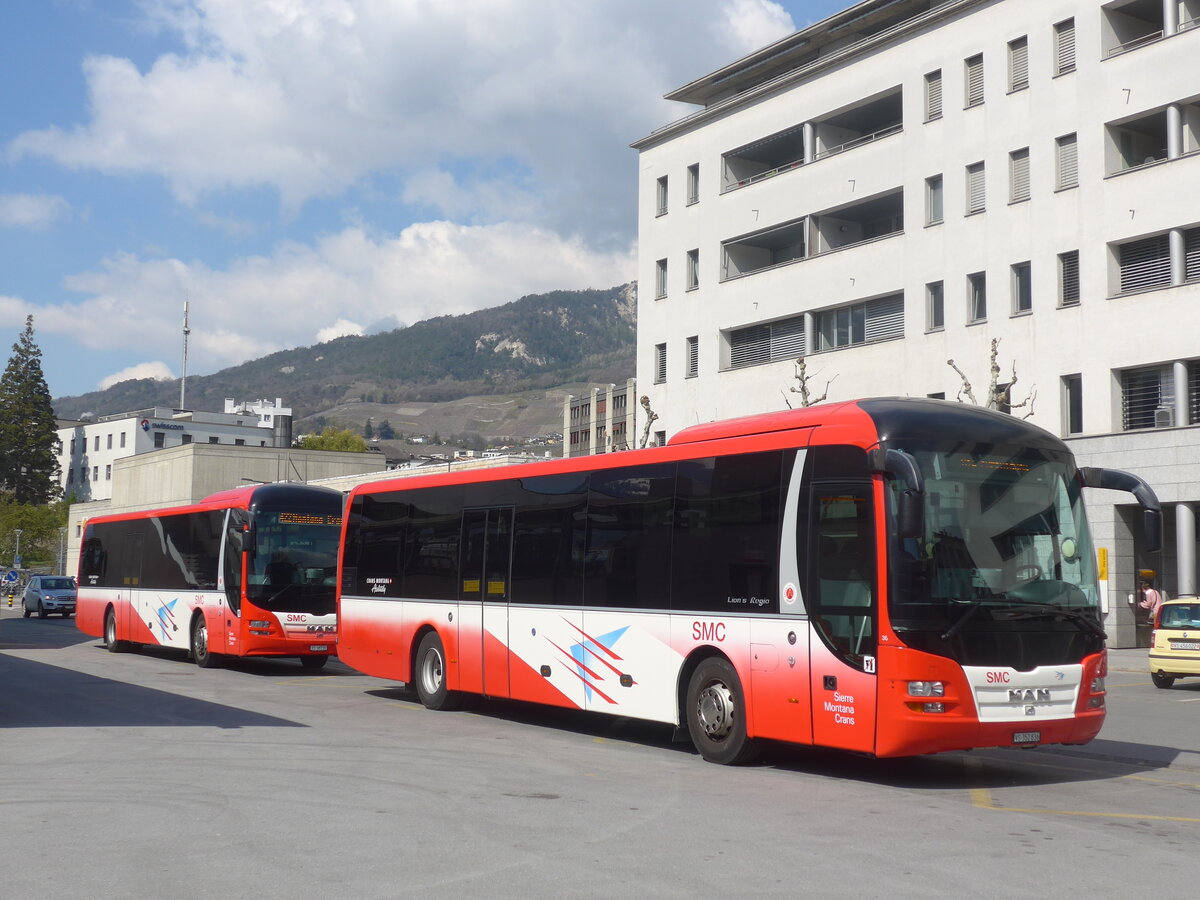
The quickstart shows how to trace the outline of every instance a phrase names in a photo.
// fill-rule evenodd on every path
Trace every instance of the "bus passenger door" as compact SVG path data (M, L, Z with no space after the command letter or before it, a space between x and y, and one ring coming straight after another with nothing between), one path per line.
M813 487L809 532L809 588L805 598L812 628L810 663L814 744L867 752L874 750L877 690L876 665L877 601L876 554L872 483L865 479L861 482L817 483Z
M241 607L246 543L251 537L245 530L246 514L240 510L230 509L226 514L218 573L219 603L216 616L208 616L209 638L213 651L235 655L240 652L241 626Z
M461 580L458 639L461 689L497 697L509 697L508 640L508 603L509 599L513 511L511 507L464 510L461 558Z

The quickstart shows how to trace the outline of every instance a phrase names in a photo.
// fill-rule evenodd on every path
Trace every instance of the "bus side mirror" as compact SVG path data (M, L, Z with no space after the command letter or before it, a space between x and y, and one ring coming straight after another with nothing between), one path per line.
M1163 537L1163 519L1160 503L1154 491L1146 481L1138 476L1122 470L1093 467L1083 467L1078 470L1082 483L1085 487L1124 491L1134 495L1143 511L1143 542L1146 552L1157 552L1162 549Z
M876 447L869 451L868 456L872 471L901 482L897 523L900 536L906 538L921 538L924 534L924 480L914 457L901 450Z

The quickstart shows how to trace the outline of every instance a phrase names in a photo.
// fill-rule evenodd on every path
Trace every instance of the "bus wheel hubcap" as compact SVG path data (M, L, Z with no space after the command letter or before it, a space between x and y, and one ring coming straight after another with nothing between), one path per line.
M440 687L443 675L440 654L435 650L430 650L426 655L423 668L423 680L426 691L430 694L436 693Z
M721 683L717 683L708 686L701 690L697 699L697 714L699 721L709 738L716 740L726 737L731 730L734 709L733 696L727 686Z

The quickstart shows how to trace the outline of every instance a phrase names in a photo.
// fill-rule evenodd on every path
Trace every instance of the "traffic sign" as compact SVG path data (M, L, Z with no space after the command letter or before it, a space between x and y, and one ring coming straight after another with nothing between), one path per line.
M22 557L18 555L14 557L13 565L15 569L19 569L22 564Z
M19 573L14 570L9 570L4 574L3 581L6 583L15 583L19 581Z

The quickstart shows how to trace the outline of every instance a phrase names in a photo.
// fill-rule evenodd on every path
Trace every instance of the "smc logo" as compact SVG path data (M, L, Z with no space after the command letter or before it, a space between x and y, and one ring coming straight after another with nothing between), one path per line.
M1010 673L1001 671L991 671L987 673L987 683L991 684L1000 683L1009 683L1010 679Z
M724 640L726 633L726 627L724 623L719 622L715 623L694 621L693 624L693 639L697 641L713 641L720 642Z
M286 618L288 622L305 622L307 619L306 615L300 614L288 614Z

